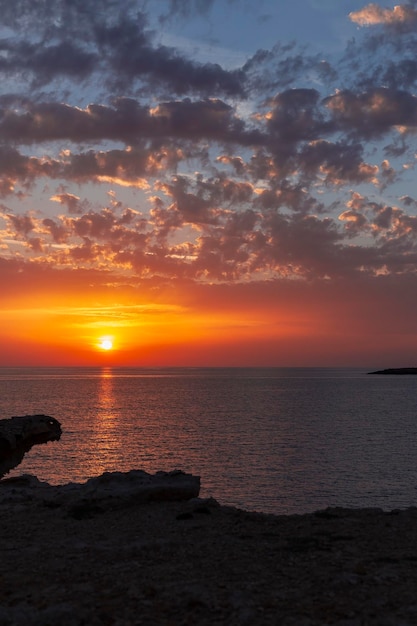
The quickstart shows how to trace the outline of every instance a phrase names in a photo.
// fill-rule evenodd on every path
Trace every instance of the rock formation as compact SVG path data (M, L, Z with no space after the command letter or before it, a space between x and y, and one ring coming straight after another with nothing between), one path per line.
M28 415L24 416L18 416L7 419L0 420L0 479L11 470L20 464L25 454L35 445L56 441L60 439L62 432L60 423L52 417L45 415Z
M4 479L0 485L0 503L3 507L6 503L19 502L38 502L47 507L54 508L62 508L71 516L77 518L89 517L107 510L121 509L150 502L188 501L198 497L200 489L200 477L177 470L167 472L161 471L151 474L141 470L132 470L128 472L106 472L99 476L91 478L84 483L69 483L62 485L52 485L38 480L35 476L29 475Z

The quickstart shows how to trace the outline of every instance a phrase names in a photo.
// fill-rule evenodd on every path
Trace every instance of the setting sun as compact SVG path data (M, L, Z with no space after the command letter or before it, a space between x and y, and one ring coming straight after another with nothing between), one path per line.
M103 338L101 339L100 340L99 347L103 350L108 351L113 349L113 343L111 339L107 338Z

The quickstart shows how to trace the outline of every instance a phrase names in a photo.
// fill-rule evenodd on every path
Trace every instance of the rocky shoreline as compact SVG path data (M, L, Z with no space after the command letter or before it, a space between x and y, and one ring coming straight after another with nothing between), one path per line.
M131 488L120 489L130 481L119 473L94 479L87 485L54 487L25 476L0 482L1 530L0 588L0 626L66 626L189 625L263 625L308 626L330 624L341 626L377 625L382 626L405 626L417 623L417 508L400 511L329 509L306 515L278 516L258 514L222 506L212 499L204 500L184 492L183 487L195 489L198 479L178 472L159 477L159 489L149 496L152 481L139 473L132 479L137 493L133 498ZM161 482L176 484L178 499L168 490L161 490ZM148 487L148 497L139 494L140 474Z

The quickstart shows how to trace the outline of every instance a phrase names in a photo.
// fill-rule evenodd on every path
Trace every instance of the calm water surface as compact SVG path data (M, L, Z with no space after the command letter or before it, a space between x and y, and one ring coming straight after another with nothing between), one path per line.
M224 504L273 513L302 513L330 506L403 508L417 504L417 376L367 376L364 369L239 369L188 369L0 368L0 405L2 417L38 413L53 415L62 423L64 433L60 442L34 448L12 474L33 473L50 483L81 482L104 471L127 471L136 467L148 471L181 469L201 476L203 497L212 496Z

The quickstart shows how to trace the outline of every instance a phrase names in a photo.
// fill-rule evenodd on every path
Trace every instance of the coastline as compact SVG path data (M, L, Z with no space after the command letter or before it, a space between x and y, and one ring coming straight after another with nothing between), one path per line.
M41 493L46 483L32 484L23 477L21 481L0 481L1 500L0 625L75 625L186 624L237 624L303 626L334 624L341 626L415 624L417 619L415 592L417 581L417 508L388 512L377 509L328 509L303 515L277 516L249 512L222 505L211 499L192 498L178 501L135 501L92 503L83 498L84 506L76 508L73 501L45 498Z
M404 368L391 368L380 370L368 372L369 375L387 375L391 376L396 375L403 375L410 376L417 375L417 367L406 367Z

